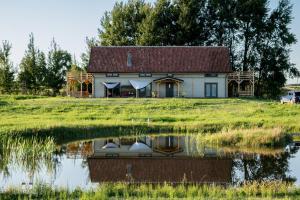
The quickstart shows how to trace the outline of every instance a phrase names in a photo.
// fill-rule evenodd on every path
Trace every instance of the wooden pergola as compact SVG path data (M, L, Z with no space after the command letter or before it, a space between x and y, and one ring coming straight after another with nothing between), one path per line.
M67 75L67 94L68 96L79 97L94 97L94 77L91 73L81 72L73 71L75 72L68 72ZM88 85L91 84L92 86L92 91L90 94L88 90ZM83 90L83 84L86 84L86 90ZM80 88L78 91L78 84L80 84Z
M227 87L229 91L229 84L232 83L236 83L236 87L232 87L233 90L237 89L236 90L236 92L234 91L231 92L233 92L233 96L246 97L253 97L254 95L255 77L255 73L252 71L237 71L239 72L235 72L228 74L227 79Z
M157 97L159 97L160 90L159 87L160 89L160 84L163 83L167 83L169 82L176 83L177 87L177 97L180 97L180 84L184 82L183 80L177 78L171 77L164 77L166 78L162 78L154 80L153 82L156 83L156 87Z

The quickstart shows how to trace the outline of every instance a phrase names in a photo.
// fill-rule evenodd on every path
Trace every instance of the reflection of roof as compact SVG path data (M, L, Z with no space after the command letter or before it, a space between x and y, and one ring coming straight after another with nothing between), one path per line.
M129 151L145 152L152 152L152 149L150 147L143 143L137 142L135 142L129 149Z
M130 181L126 175L130 174L132 178L135 182L182 182L182 181L203 183L207 182L224 183L230 183L231 181L232 159L200 158L129 158L119 158L115 159L105 158L98 158L92 157L88 159L88 163L91 181L94 182L105 182Z

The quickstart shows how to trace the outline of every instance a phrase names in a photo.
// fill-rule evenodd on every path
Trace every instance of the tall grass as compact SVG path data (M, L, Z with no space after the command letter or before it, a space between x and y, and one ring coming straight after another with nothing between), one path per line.
M159 185L146 184L134 185L122 183L108 184L102 184L95 190L83 191L79 189L72 191L65 189L53 189L49 186L45 185L39 185L28 191L24 191L16 189L0 194L0 199L80 199L84 200L97 199L155 199L175 199L179 198L192 199L233 199L231 200L241 199L299 199L300 195L300 189L289 184L281 182L255 182L251 183L246 183L242 186L236 187L216 185L186 185L182 184L176 185L165 184Z
M208 134L202 135L197 135L197 141L204 143L208 143L214 145L226 146L255 147L277 147L285 145L291 141L291 136L287 134L280 128L267 129L257 128L251 129L245 129L239 130L223 131L219 133Z
M20 167L20 168L33 174L39 171L42 167L46 166L49 172L54 169L54 163L52 159L53 152L55 151L56 146L52 138L41 139L37 138L28 138L26 139L18 137L19 138L5 137L0 137L0 173L3 173L5 176L10 174L8 166L11 165Z

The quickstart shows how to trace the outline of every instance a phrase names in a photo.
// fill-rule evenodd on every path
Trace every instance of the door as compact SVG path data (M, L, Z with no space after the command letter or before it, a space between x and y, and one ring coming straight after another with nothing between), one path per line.
M166 86L166 97L174 97L174 83L169 82L169 84L167 81Z
M217 83L205 83L205 97L214 98L218 97Z

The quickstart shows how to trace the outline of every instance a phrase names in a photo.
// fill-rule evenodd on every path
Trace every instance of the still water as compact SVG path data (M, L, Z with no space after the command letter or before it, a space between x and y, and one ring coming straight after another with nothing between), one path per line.
M238 185L244 181L254 181L282 180L295 182L296 185L300 185L300 154L297 143L293 143L282 149L237 149L212 147L197 141L196 137L167 135L168 136L148 136L125 138L105 138L71 142L59 145L50 141L46 144L37 141L31 142L30 140L20 145L20 141L10 141L0 147L0 189L3 190L15 187L26 189L40 183L52 185L54 187L65 187L71 189L79 188L88 189L95 187L104 182L114 182L118 181L133 182L161 183L166 182L179 183L183 182L190 183L210 183Z

